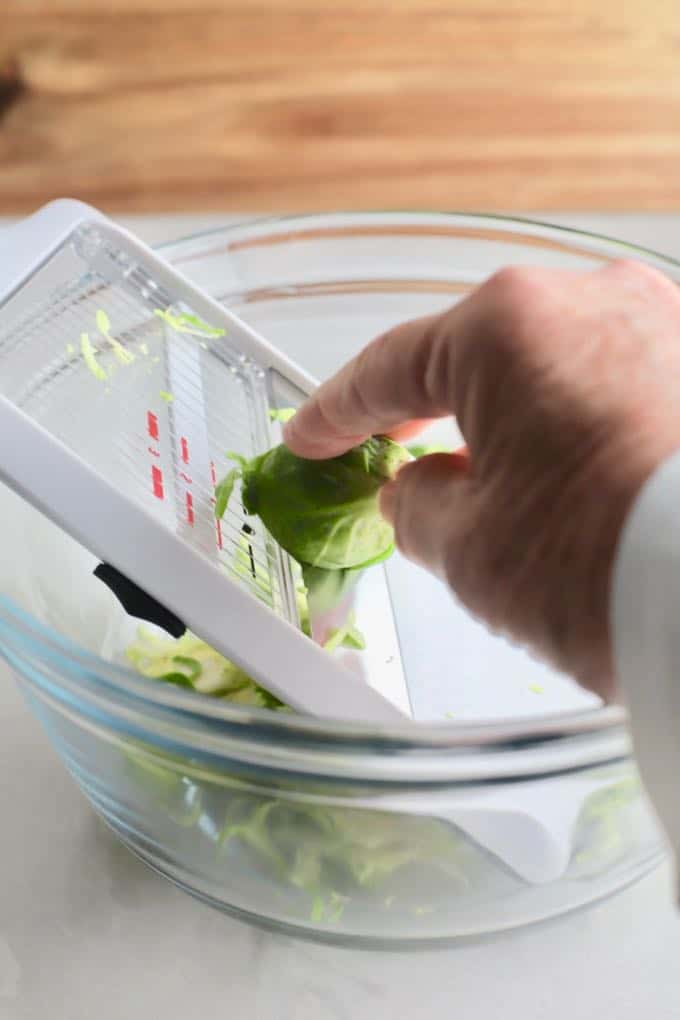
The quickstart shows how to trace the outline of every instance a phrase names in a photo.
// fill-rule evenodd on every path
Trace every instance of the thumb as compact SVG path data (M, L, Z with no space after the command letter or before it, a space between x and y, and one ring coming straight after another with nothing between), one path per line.
M397 546L406 557L425 567L442 579L447 580L446 565L461 529L462 518L469 519L471 505L475 498L475 487L469 473L469 456L466 451L449 454L430 454L406 465L400 470L395 480L385 485L381 491L380 508L383 515L394 527Z

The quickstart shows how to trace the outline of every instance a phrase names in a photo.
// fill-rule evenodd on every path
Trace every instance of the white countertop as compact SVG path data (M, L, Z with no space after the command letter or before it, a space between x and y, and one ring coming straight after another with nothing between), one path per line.
M103 828L79 794L24 705L7 671L0 672L0 1020L191 1020L202 1015L252 1020L446 1020L455 1017L471 1020L600 1020L604 1017L635 1020L648 1014L656 1020L680 1018L680 917L671 903L669 869L661 868L628 891L584 913L490 943L431 953L379 954L318 947L255 931L200 905L145 868ZM540 218L600 231L680 257L680 216L554 215ZM153 243L230 220L227 216L129 218L123 220Z

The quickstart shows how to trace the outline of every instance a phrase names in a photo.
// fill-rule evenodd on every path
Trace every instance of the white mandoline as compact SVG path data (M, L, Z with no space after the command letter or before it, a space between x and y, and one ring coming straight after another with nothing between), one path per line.
M293 565L257 522L244 519L236 490L221 524L214 520L214 486L230 467L229 450L250 458L280 440L280 428L270 415L272 408L299 404L316 386L314 380L137 239L85 204L61 199L0 235L0 479L93 553L146 592L192 631L297 710L328 719L413 724L389 594L382 570L369 570L360 598L362 628L369 634L365 657L331 655L299 630ZM568 784L558 806L551 788L529 785L519 798L485 793L423 804L423 812L452 821L530 882L548 882L562 874L569 860L571 829L586 795L600 784Z
M394 703L303 634L298 626L292 563L255 522L246 534L237 492L220 524L214 520L214 486L230 468L229 451L249 458L275 444L276 425L268 414L278 394L301 401L314 387L314 381L218 303L201 292L134 237L82 203L59 200L0 236L0 478L98 557L151 596L194 632L292 707L317 716L382 724L409 719ZM384 657L387 671L401 669L397 654Z

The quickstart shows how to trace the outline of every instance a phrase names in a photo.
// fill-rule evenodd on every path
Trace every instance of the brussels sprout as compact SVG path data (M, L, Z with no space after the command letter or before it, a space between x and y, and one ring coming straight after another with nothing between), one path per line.
M216 516L221 517L224 513L236 480L241 477L243 505L247 513L258 515L269 532L284 550L301 564L332 571L356 570L382 561L390 556L394 548L392 527L379 514L378 499L380 488L395 476L398 469L412 457L403 447L386 437L372 437L339 457L321 461L313 461L298 457L282 444L249 461L235 456L240 466L232 471L218 487L216 495Z

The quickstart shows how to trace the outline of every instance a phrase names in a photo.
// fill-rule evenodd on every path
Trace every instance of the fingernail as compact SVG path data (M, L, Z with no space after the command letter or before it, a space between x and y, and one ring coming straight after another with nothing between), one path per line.
M394 524L394 518L396 506L396 484L393 482L388 482L380 489L379 505L380 511L383 517L385 517L390 524Z

